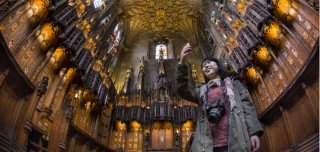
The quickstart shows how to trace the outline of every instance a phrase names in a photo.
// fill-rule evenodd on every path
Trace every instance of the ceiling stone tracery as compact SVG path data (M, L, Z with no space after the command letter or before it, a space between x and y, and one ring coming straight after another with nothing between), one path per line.
M200 0L141 0L120 0L120 14L125 21L125 30L127 31L126 44L129 45L139 36L143 34L152 33L161 33L168 32L178 34L182 36L192 43L196 42L197 23L199 17L202 13L202 1Z

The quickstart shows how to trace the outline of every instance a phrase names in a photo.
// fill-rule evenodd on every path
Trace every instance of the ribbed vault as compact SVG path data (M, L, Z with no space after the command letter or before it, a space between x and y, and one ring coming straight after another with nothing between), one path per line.
M203 9L203 5L201 0L175 0L177 1L169 0L120 0L119 8L119 12L125 24L126 38L126 45L130 45L135 39L141 35L146 34L161 34L169 32L171 33L178 34L182 36L192 43L196 43L196 35L198 27L197 25L199 16L200 16Z

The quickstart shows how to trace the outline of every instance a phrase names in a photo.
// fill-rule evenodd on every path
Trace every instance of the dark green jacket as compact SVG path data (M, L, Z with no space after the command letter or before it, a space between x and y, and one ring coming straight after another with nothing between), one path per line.
M263 133L263 129L258 119L252 104L250 96L246 88L242 84L239 80L232 80L234 97L236 105L229 111L229 142L228 146L229 152L247 152L251 151L250 136L255 135L259 135L259 136ZM199 117L197 120L196 130L191 148L191 152L213 152L213 138L207 117L205 113L199 93L199 89L195 89L194 87L188 85L189 81L188 76L188 69L186 65L178 64L177 67L177 91L180 96L185 99L199 104L199 111L198 109Z

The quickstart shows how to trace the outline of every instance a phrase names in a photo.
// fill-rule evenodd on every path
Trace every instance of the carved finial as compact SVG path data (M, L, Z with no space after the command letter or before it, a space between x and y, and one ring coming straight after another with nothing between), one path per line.
M47 91L48 81L49 78L45 76L44 76L41 81L37 89L37 96L42 96Z

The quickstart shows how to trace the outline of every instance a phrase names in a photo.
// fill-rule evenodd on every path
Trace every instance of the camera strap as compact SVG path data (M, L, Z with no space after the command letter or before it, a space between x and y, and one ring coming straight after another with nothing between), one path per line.
M224 101L225 103L227 100L227 94L226 90L227 92L225 85L225 83L223 79L221 79L220 82L220 86L217 87L220 87L221 90L223 95ZM206 84L206 90L205 95L206 99L205 97L206 101L204 102L207 102L210 90L210 88L208 84Z
M221 90L223 94L223 97L225 101L224 101L225 103L228 99L227 98L227 90L225 86L225 81L221 79Z

